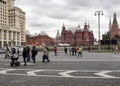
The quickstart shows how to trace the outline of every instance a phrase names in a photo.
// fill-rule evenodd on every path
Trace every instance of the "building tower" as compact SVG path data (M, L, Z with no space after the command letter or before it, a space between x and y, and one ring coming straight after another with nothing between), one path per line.
M110 37L111 39L115 38L116 35L120 36L120 29L119 29L117 20L116 13L114 13L113 18L112 26L110 28Z
M24 12L19 8L14 6L14 1L16 0L0 0L0 47L4 47L5 45L14 46L22 46L20 45L25 44L26 39L25 36L25 12Z
M56 36L56 42L57 44L61 42L60 39L61 41L59 31L58 29Z
M14 1L16 0L8 0L8 7L9 9L13 9L14 5Z
M65 30L65 26L63 22L63 25L62 30Z

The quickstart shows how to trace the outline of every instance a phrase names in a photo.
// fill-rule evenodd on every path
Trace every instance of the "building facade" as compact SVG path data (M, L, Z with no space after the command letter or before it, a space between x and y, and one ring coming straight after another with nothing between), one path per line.
M46 46L53 45L54 45L54 39L50 37L43 31L39 34L34 36L28 35L26 35L26 45L30 45L43 46L48 45Z
M79 24L78 27L74 27L66 29L65 25L63 25L61 33L61 42L63 43L67 43L73 45L93 45L94 43L94 36L92 31L90 31L90 26L85 23L83 30L82 28L80 28Z
M25 31L25 12L23 11L19 8L14 6L14 0L0 0L0 47L4 47L6 44L10 46L20 46L24 44L25 44L26 40Z

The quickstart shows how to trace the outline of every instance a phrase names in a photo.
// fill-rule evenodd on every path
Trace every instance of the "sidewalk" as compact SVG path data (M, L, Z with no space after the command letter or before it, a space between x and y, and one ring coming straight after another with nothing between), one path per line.
M95 53L83 52L83 57L81 58L80 56L78 59L77 55L75 56L70 56L68 53L67 55L63 52L59 53L57 57L56 55L55 57L54 52L49 52L49 57L51 61L120 61L120 54L106 53ZM36 61L42 61L42 52L39 52L37 56L36 57ZM0 61L10 61L10 59L4 59L4 54L0 54ZM19 58L20 61L23 61L23 59L21 55Z

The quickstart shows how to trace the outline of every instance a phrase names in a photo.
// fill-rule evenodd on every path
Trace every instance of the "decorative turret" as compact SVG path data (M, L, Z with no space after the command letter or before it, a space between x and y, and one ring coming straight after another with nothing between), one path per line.
M84 30L88 30L88 26L86 22L85 21Z
M111 25L116 26L118 27L118 21L117 23L116 13L114 12L113 20L113 24Z

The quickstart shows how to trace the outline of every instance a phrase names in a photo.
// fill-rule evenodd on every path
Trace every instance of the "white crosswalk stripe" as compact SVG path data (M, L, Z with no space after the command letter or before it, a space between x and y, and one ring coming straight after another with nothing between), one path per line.
M103 77L114 78L114 76L106 74L111 72L113 71L100 71L102 72L94 73L97 75Z
M72 73L76 71L67 71L63 72L57 73L63 76L64 77L75 77L73 76L68 73Z
M28 71L27 74L30 75L36 75L35 71L36 72L40 72L45 70L34 70L32 71Z
M116 79L120 79L120 78L119 74L118 76L116 75L111 75L111 73L116 73L116 72L120 74L120 70L56 70L42 69L16 69L4 68L0 68L0 74L5 75L9 75L24 76L30 76L45 77L49 77L56 78L54 77L58 78L57 77L63 78L61 77L68 78L87 78L85 79L90 78L106 78L110 79L108 78ZM73 75L76 74L78 75Z

